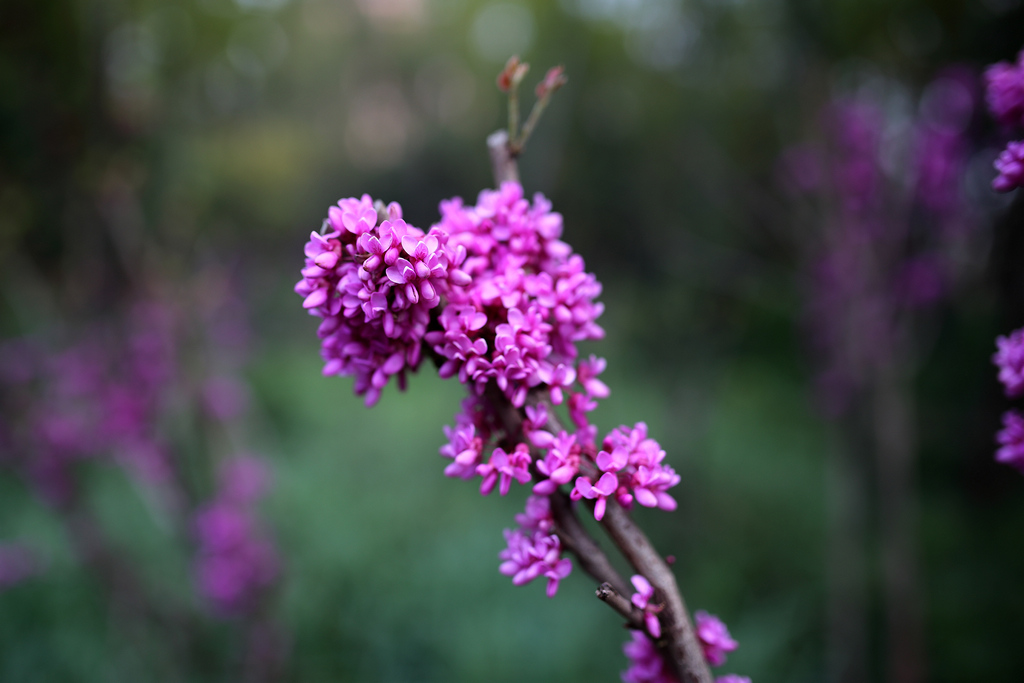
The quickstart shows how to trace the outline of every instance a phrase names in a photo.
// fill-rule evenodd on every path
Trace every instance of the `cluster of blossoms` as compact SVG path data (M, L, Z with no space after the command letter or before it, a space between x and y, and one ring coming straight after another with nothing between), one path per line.
M5 442L7 464L23 472L42 498L58 508L67 505L75 496L74 466L81 461L110 458L147 482L163 482L170 476L167 449L155 433L176 364L170 331L173 321L169 312L154 305L138 310L126 338L113 339L101 329L68 349L52 354L41 352L38 345L26 340L7 342L1 354L4 363L0 367L0 387L6 415L13 419L0 425L0 441Z
M1017 398L1024 395L1024 327L1013 332L1008 336L1001 336L996 339L997 351L992 358L998 369L998 379L1004 386L1006 395L1011 398ZM996 436L999 447L996 456L997 461L1014 467L1024 473L1024 417L1019 410L1009 410L1003 414L1003 427Z
M996 122L1007 129L1024 127L1024 50L1014 64L1000 62L990 66L985 72L987 104ZM1024 395L1024 328L1013 331L1009 336L999 336L996 340L997 351L992 358L998 369L998 379L1003 384L1007 398L1017 398ZM1003 414L1003 427L995 437L999 446L996 455L996 460L1024 472L1024 414L1017 410L1009 410ZM999 191L1008 191L1024 185L1024 141L1010 142L994 163L999 173L992 186Z
M812 240L802 231L798 247L804 252L807 271L806 317L811 339L820 357L819 386L825 407L836 415L848 410L869 377L897 351L906 335L901 330L907 317L937 304L951 288L964 264L950 255L963 253L972 235L974 211L964 187L970 151L969 125L975 109L974 78L967 72L952 69L929 84L917 103L916 113L897 114L900 102L912 101L901 96L891 101L870 93L833 101L823 112L821 139L791 148L781 159L780 176L787 190L801 200L800 209L815 223Z
M157 300L137 304L121 325L97 326L80 335L77 343L57 352L46 352L38 340L13 340L0 345L0 463L23 475L38 496L65 519L92 520L82 492L82 470L87 462L121 466L142 485L139 489L175 521L174 528L185 531L180 539L189 552L198 547L194 560L199 595L219 613L234 614L247 610L279 574L276 552L255 519L255 503L267 486L267 476L259 462L247 457L228 460L218 472L219 492L215 500L200 508L192 507L194 496L179 471L165 425L175 419L181 396L188 396L211 427L237 418L246 410L247 390L236 374L248 332L228 283L213 281L214 272L199 281L200 303L187 320L184 307ZM40 563L18 546L0 544L0 588L40 571ZM204 377L183 371L202 358ZM94 524L93 534L105 544L102 525ZM70 535L80 534L81 524L69 524ZM190 355L192 341L200 343L195 356ZM82 562L88 564L91 558L86 552Z
M259 523L256 513L256 504L265 493L269 482L265 467L260 461L251 457L241 456L225 461L220 468L217 494L214 500L197 510L194 523L198 547L195 568L198 589L218 613L229 616L252 612L276 581L280 570L279 557L269 536Z
M499 568L500 573L512 577L513 585L522 585L542 576L548 578L547 595L551 598L556 594L559 582L571 572L571 561L561 557L562 550L559 538L553 531L554 522L550 509L550 503L548 497L530 496L527 500L524 513L516 515L517 529L504 531L507 547L498 555L503 561Z
M323 320L319 328L325 375L355 375L355 393L365 395L367 405L375 404L388 380L397 374L399 384L404 387L406 370L416 370L422 358L423 340L431 320L430 312L452 288L470 283L470 276L458 267L466 260L466 250L449 243L448 234L433 228L428 234L404 221L398 203L376 208L367 194L360 199L343 199L330 209L322 234L313 232L305 248L306 265L294 290L304 297L304 307Z
M1000 62L989 67L985 72L986 90L986 98L990 111L997 122L1006 129L1011 129L1024 127L1024 50L1018 56L1016 63ZM994 163L998 175L993 181L993 188L1002 192L1007 192L1017 187L1024 186L1024 141L1010 141Z
M523 513L516 516L517 528L504 530L507 547L500 552L500 571L519 586L544 576L550 598L572 568L557 532L551 496L591 501L595 519L602 520L611 499L628 510L633 504L673 511L677 503L667 491L681 481L643 422L614 429L601 440L587 416L610 391L599 378L607 363L599 357L580 357L576 342L602 338L600 284L562 238L562 217L540 193L528 201L517 182L503 182L498 189L482 191L475 206L456 198L441 202L441 220L426 232L405 223L399 205L375 203L368 197L342 199L331 209L321 233L312 233L305 249L306 263L295 289L309 312L322 320L319 330L325 375L353 375L356 393L372 405L393 375L403 389L407 371L416 370L424 357L432 357L442 378L455 377L470 390L439 452L449 461L443 473L466 481L480 477L480 493L507 495L515 485L533 484ZM645 613L646 630L655 639L661 635L660 606L653 602L654 590L644 577L636 575L634 603ZM663 660L654 644L642 633L628 648L650 647L649 671L662 675ZM569 419L564 423L555 412L560 405ZM662 680L637 673L634 680Z
M637 591L632 598L633 604L644 611L650 637L641 631L632 631L632 640L624 645L623 650L630 662L630 666L621 676L623 683L678 683L677 678L665 667L664 662L651 638L660 638L660 631L651 630L650 618L661 606L650 605L654 590L642 576L633 576L632 581ZM719 666L725 663L727 653L736 649L739 645L730 635L724 623L715 616L699 610L694 616L697 637L705 658L710 666ZM716 678L716 683L751 683L750 678L729 674Z

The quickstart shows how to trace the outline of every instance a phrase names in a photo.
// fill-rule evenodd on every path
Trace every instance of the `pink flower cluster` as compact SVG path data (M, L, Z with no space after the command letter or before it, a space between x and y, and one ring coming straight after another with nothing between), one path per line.
M528 389L546 384L553 403L562 404L564 391L576 381L576 341L602 338L605 332L595 323L604 306L594 300L602 290L594 275L585 272L584 261L561 239L562 218L542 195L536 194L532 203L525 199L520 184L506 181L498 190L483 190L475 207L466 207L459 197L441 203L442 220L435 228L449 235L450 243L466 251L463 269L472 279L468 287L451 291L451 300L440 316L441 331L428 333L427 339L446 360L439 370L443 377L458 375L461 381L481 388L492 380L517 408L524 405Z
M55 354L44 354L31 342L8 342L0 352L5 359L0 369L0 399L11 420L4 436L9 463L22 470L43 498L57 507L67 504L75 493L74 465L80 461L108 458L122 465L143 480L156 483L165 481L170 474L166 447L156 435L156 425L165 401L166 391L173 378L176 361L172 338L173 315L168 311L154 306L138 308L127 332L95 329L74 346Z
M391 377L397 375L400 386L404 386L406 370L416 370L422 358L424 337L431 319L430 311L441 304L441 298L454 286L469 284L469 276L458 267L465 259L466 250L449 246L447 234L433 228L428 234L402 220L401 207L393 202L382 218L367 194L360 199L341 199L336 206L330 207L323 234L313 232L305 247L306 265L294 290L304 298L303 306L323 321L319 328L325 375L355 375L355 393L365 396L367 406L375 403Z
M990 66L985 72L986 92L986 99L993 117L1002 126L1009 129L1024 127L1024 50L1018 56L1016 63L1000 62ZM993 189L1002 192L1007 192L1017 187L1024 186L1024 141L1009 143L994 163L998 175L993 181Z
M998 370L998 379L1003 385L1007 396L1013 398L1024 396L1024 327L1012 332L1007 336L999 336L996 340L997 350L992 359ZM1009 410L1003 414L1003 428L996 434L996 440L999 445L996 455L996 460L1024 472L1024 417L1019 411Z
M630 662L629 668L621 674L621 680L625 683L679 683L677 679L672 672L666 669L663 659L654 643L649 637L642 632L633 630L632 639L623 645L623 650ZM752 683L750 678L732 674L728 674L716 678L716 683ZM712 665L718 665L707 654L707 649L705 645L705 656ZM698 636L700 636L700 626L698 625ZM736 648L734 641L732 650Z
M670 511L676 509L676 501L665 491L679 483L680 478L671 467L662 463L665 454L656 441L647 437L647 425L640 421L632 429L622 426L614 430L604 439L603 448L597 455L595 462L602 474L595 485L587 475L577 478L571 495L574 500L583 498L596 500L594 512L595 518L599 521L603 518L608 498L614 496L621 505L629 509L634 499L645 507L657 507Z
M195 527L199 550L194 564L199 593L209 601L216 612L225 616L233 616L252 611L276 581L280 570L280 561L268 534L260 527L255 510L257 502L264 494L269 482L266 470L260 461L251 457L237 457L224 463L219 474L219 488L215 499L198 510L195 517Z
M504 575L512 576L513 585L523 585L542 575L548 579L547 592L549 598L556 594L560 580L571 572L571 562L561 557L561 542L553 532L554 522L550 510L550 500L546 497L530 496L526 503L525 512L516 516L519 528L512 530L506 529L504 533L508 547L498 555L503 561L498 570Z
M632 639L623 645L623 652L631 662L629 668L621 674L621 680L625 683L678 683L678 679L665 666L665 661L652 641L642 631L632 631Z
M587 417L611 391L599 378L607 365L602 358L580 358L576 342L602 339L600 285L562 237L562 218L541 194L527 201L519 184L506 181L499 189L482 191L473 207L456 198L441 203L441 220L426 233L405 223L398 205L374 204L368 196L340 200L330 211L322 233L313 233L306 245L303 278L295 287L309 312L322 319L319 330L325 375L355 375L355 391L372 404L393 375L403 387L406 371L415 370L425 355L433 355L442 377L457 377L470 391L452 425L444 428L447 442L439 451L448 461L444 475L467 480L481 477L480 493L507 495L515 484L534 483L524 513L516 516L517 528L504 530L506 548L499 553L499 571L519 586L546 577L549 598L573 568L554 529L551 497L567 486L572 500L593 499L595 516L600 521L612 495L619 504L675 509L676 501L666 492L681 479L664 461L665 453L642 424L614 429L597 447L597 429ZM625 680L672 682L657 648L640 633L630 646L637 660ZM634 576L634 603L645 612L648 631L658 638L661 630L653 589L643 576ZM217 573L210 570L210 594L227 607L244 599L239 595L216 595ZM553 412L562 405L569 421L563 422ZM228 555L223 573L235 571Z
M997 351L992 358L993 362L998 368L998 378L1005 388L1006 395L1012 398L1021 396L1024 392L1024 328L1013 331L1009 336L999 336L996 340Z

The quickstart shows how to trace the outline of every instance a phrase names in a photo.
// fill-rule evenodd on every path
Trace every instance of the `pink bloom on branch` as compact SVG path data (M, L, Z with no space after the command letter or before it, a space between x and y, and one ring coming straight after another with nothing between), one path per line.
M580 456L580 448L576 441L576 436L563 431L557 437L553 437L547 453L544 458L537 461L537 470L547 478L535 485L533 490L535 494L549 495L555 492L559 486L569 483L579 470Z
M513 453L507 453L501 448L495 448L488 463L477 465L477 471L483 478L480 489L481 495L488 495L500 480L499 494L503 496L509 492L513 478L523 485L530 480L529 466L531 462L528 447L523 443L518 443Z
M603 518L606 508L608 497L616 493L618 486L618 479L614 473L606 472L598 481L596 485L592 484L589 477L581 476L576 479L575 486L570 495L573 500L578 500L582 497L591 500L596 499L594 511L595 520L599 521Z
M701 645L706 659L713 666L719 666L725 662L727 653L735 650L738 646L738 642L732 639L725 624L715 615L711 615L704 611L699 611L694 614L696 634Z
M547 594L550 598L556 594L560 580L570 574L572 566L570 561L561 557L562 550L559 538L551 532L554 522L551 516L549 502L546 497L531 496L527 501L525 513L515 516L522 528L513 530L506 529L504 533L508 547L499 554L499 558L504 560L498 569L502 574L513 577L513 585L522 585L542 576L548 579Z
M661 629L657 614L662 610L662 606L650 602L654 595L654 587L641 575L635 575L631 577L631 582L637 591L631 598L632 605L644 611L644 620L649 634L654 638L659 638L661 634Z
M665 666L664 659L652 641L642 631L632 631L632 640L626 642L623 647L623 651L630 661L630 667L621 674L621 680L625 683L679 683Z

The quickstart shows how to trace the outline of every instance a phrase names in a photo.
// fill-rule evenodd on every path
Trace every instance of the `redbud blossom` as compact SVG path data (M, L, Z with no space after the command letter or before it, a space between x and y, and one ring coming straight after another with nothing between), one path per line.
M733 651L738 647L738 643L731 637L725 624L716 616L703 611L699 611L694 614L696 634L701 645L706 659L713 666L719 666L725 662L727 653Z

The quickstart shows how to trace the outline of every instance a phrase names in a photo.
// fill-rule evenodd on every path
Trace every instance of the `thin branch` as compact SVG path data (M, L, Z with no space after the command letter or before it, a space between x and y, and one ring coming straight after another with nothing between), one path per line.
M582 569L598 582L610 584L618 593L625 594L629 592L629 585L611 564L608 558L582 525L572 508L567 496L562 491L558 491L550 496L551 508L555 523L555 531L565 548L576 556Z
M626 598L609 583L605 582L598 587L595 592L596 596L614 609L627 620L627 626L631 629L635 630L646 631L643 616L643 612L634 605L631 601Z
M713 683L712 677L672 571L647 537L618 503L609 498L604 516L601 523L628 562L655 587L657 599L665 605L660 615L669 661L682 683Z
M492 164L492 168L495 180L498 185L505 181L519 182L517 160L510 150L508 132L504 130L498 130L487 137L487 144Z
M683 599L671 570L643 532L633 522L626 511L613 500L609 500L601 523L626 560L653 585L658 599L665 606L660 616L664 638L659 642L666 661L682 683L713 683L713 679L697 638ZM607 582L622 596L629 593L629 587L613 568L607 558L577 519L564 493L560 491L551 497L552 511L555 516L556 530L566 547L577 556L584 571L602 583ZM517 162L506 130L499 130L488 136L487 143L497 184L507 180L519 181ZM521 429L521 413L502 395L492 397L510 437ZM546 405L548 417L547 429L557 435L563 430L550 405ZM532 405L549 402L532 391L528 398Z

